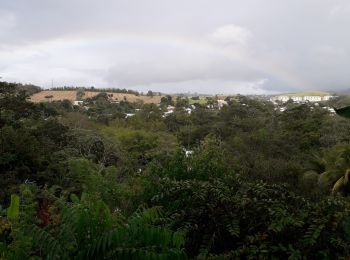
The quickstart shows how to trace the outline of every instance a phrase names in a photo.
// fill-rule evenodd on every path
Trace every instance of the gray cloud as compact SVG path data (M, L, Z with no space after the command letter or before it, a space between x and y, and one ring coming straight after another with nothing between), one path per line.
M30 0L1 0L0 5L0 74L6 80L31 82L45 86L51 86L51 78L58 85L92 85L104 87L125 87L143 90L152 89L167 92L195 91L206 93L268 93L281 91L308 90L314 89L329 90L350 87L349 67L350 37L347 33L347 26L350 22L350 4L344 0L309 0L305 1L251 0L242 1L222 0L180 0L176 1L160 0L143 1L139 0L68 0L52 1Z

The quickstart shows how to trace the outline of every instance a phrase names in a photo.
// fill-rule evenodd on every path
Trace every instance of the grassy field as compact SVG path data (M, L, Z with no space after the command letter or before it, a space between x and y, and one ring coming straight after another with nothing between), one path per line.
M66 99L71 101L72 102L76 100L76 95L77 91L59 91L45 90L31 96L30 100L35 103L51 101L58 101ZM107 93L109 94L113 94L112 99L121 101L125 99L129 102L135 102L142 101L145 103L156 103L156 104L160 103L161 96L152 96L154 97L146 96L137 96L133 94L119 93ZM83 99L88 98L90 98L99 94L101 92L84 91L85 95L84 95ZM46 98L50 96L53 96L50 98Z
M302 96L300 97L309 96L326 96L331 95L330 93L321 91L306 91L306 92L290 93L282 94L280 95L290 96L288 97L295 96Z
M207 102L207 101L206 97L200 97L199 100L194 100L190 98L189 99L189 104L191 105L197 103L201 104L202 105L206 104Z

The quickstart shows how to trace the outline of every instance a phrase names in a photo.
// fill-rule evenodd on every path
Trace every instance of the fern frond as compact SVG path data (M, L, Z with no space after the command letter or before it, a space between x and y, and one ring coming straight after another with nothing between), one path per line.
M29 230L33 237L33 244L38 247L39 247L46 257L48 259L68 259L65 249L61 247L61 245L58 240L55 239L50 233L45 230L34 225L29 228Z

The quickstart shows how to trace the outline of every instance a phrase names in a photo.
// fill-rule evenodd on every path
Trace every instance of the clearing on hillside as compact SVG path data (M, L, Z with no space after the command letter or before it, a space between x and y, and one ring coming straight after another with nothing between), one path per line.
M72 102L77 100L77 91L71 90L65 90L61 91L53 90L45 90L31 96L30 99L31 101L36 103L43 102L56 101L69 100ZM115 100L121 101L125 100L132 103L142 101L145 103L153 103L157 104L160 103L161 96L137 96L133 94L123 93L118 93L106 92L111 95L112 95L112 99ZM102 92L85 91L84 94L83 99L89 98L93 97L97 95Z

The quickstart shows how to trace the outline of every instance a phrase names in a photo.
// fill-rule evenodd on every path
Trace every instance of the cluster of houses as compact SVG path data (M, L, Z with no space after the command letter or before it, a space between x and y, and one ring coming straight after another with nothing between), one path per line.
M162 115L163 118L173 113L174 113L175 107L170 105L168 106L167 107L167 111L163 113L163 117ZM194 105L190 105L190 107L186 108L183 109L189 114L193 113L192 112L196 107Z
M321 107L326 110L332 115L335 115L336 113L334 109L334 108L327 106L321 106L318 102L331 100L330 99L334 97L332 96L312 96L298 97L281 96L270 99L270 100L275 106L275 110L280 110L278 111L283 112L287 110L287 107L284 105L281 106L281 103L285 103L291 100L295 103L305 103L312 102L312 104L310 108L312 110L316 108L314 107Z
M275 106L275 110L279 110L280 112L284 112L287 108L284 103L291 101L295 103L309 103L309 102L313 103L311 109L313 109L313 106L319 106L318 102L327 101L335 97L334 96L328 95L319 96L315 95L314 96L308 95L304 96L294 95L282 95L278 96L274 96L269 99ZM205 106L209 109L220 109L229 104L223 97L216 96L216 103L210 103ZM164 118L174 113L176 106L168 105L163 113L162 117ZM187 107L182 108L189 114L193 113L191 112L196 109L196 106L192 104ZM85 106L83 101L74 101L74 106L81 106L87 109L89 108ZM335 114L335 110L333 108L326 106L322 107L332 114ZM133 117L136 113L126 113L125 118ZM118 104L120 101L109 98L109 101L114 104ZM244 106L247 104L241 104ZM160 106L160 104L157 105ZM138 110L140 109L135 109Z
M295 96L279 95L281 96L276 96L271 98L270 101L274 103L279 101L280 102L285 103L283 102L287 102L291 100L296 103L315 102L328 101L335 96L325 95L327 96Z
M331 115L335 115L336 113L335 109L331 107L325 106L321 108L324 109L328 111ZM275 110L281 111L279 112L283 112L287 110L287 107L283 107L285 106L281 107L277 106L276 105ZM316 108L318 106L320 105L317 103L315 103ZM311 106L310 109L313 110L314 108L314 106Z
M319 95L307 95L303 96L293 95L281 95L279 96L271 97L270 100L275 106L275 110L280 110L278 111L283 112L288 108L284 106L281 106L281 104L292 101L294 103L302 104L305 103L313 103L313 104L310 108L311 110L315 109L313 108L321 105L317 102L328 101L336 96L326 95L321 96ZM333 107L323 106L321 107L326 110L332 115L336 113Z

